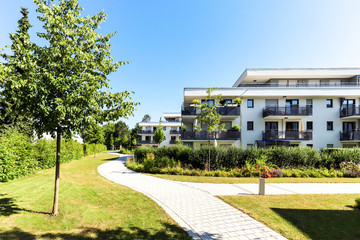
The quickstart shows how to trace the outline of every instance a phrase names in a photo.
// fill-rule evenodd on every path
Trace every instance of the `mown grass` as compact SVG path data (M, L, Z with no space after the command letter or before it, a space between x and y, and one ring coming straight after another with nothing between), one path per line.
M175 175L159 174L147 174L149 175L161 178L177 181L189 182L210 183L258 183L260 179L253 177L218 177L196 176ZM289 178L267 178L265 183L360 183L360 178Z
M360 210L354 208L355 198L359 196L358 194L338 194L336 195L276 195L260 196L256 195L250 196L221 196L219 198L249 215L260 221L289 239L340 239L345 240L356 239L360 239Z
M54 217L49 214L52 208L54 176L54 169L44 170L30 176L4 183L0 183L0 239L190 239L186 232L175 223L157 204L147 197L137 192L110 181L100 176L97 171L97 166L107 161L115 159L113 154L99 153L96 158L88 157L61 165L60 200L60 213L58 217Z

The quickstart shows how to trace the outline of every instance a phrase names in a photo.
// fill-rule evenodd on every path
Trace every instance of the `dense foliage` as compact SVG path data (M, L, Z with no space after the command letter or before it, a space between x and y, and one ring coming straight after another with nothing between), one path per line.
M221 148L217 148L211 147L211 165L214 170L227 170L242 166L246 164L246 162L255 163L257 158L258 159L265 155L268 163L273 164L281 168L299 168L303 167L310 168L340 168L341 162L351 161L355 163L360 163L360 148L346 149L338 149L318 151L317 149L302 147L286 148L288 147L260 148L243 148L239 147ZM174 146L170 147L155 148L141 147L135 150L135 158L138 163L142 163L146 157L146 153L153 153L156 158L167 157L181 162L181 164L189 168L196 168L203 169L206 163L208 156L208 148L195 149L184 146Z
M56 142L52 140L39 139L35 141L26 135L15 130L4 133L0 136L0 182L4 182L30 174L40 169L47 169L55 166L56 154ZM72 140L62 140L61 150L62 154L61 163L70 162L68 161L79 159L84 156L94 154L94 144L84 144L84 145ZM105 151L106 149L105 145L98 145L99 151Z

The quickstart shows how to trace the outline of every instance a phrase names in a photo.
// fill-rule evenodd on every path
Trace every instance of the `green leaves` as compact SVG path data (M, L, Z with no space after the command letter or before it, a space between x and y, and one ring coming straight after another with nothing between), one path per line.
M155 142L159 144L165 140L166 138L165 134L164 133L163 127L161 127L161 121L160 124L155 131L154 134L153 138Z

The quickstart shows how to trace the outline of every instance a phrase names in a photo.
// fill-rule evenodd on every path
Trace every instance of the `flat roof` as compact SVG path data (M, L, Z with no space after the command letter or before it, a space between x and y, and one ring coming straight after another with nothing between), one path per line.
M312 78L317 79L324 78L328 79L335 78L350 78L357 75L360 75L360 67L349 67L347 68L247 68L238 79L232 87L238 87L242 83L263 83L271 79L306 79L310 79Z

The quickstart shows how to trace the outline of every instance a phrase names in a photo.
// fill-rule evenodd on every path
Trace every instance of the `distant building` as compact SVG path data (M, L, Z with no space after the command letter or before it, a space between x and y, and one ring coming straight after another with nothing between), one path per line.
M181 132L181 113L164 113L163 116L165 120L161 122L161 127L163 127L165 136L166 136L166 140L161 143L159 147L165 146L169 146L174 145L180 140ZM160 124L160 122L139 122L139 126L143 128L136 133L142 137L142 139L137 141L137 145L142 146L159 146L159 144L155 142L153 138L155 130Z
M222 116L221 120L225 125L228 131L212 135L211 140L217 139L218 145L228 146L232 145L247 147L256 146L263 147L276 145L295 146L305 146L321 148L344 147L360 147L360 68L274 68L272 69L246 69L231 88L220 88L215 90L213 94L221 94L223 99L218 111ZM192 100L205 101L207 88L184 88L184 102L181 115L183 124L187 127L187 131L182 132L181 138L184 144L196 147L206 144L207 138L206 131L198 132L192 130L199 124L196 118L199 113L199 107L191 104ZM233 100L240 96L243 100L241 107L234 105ZM239 124L241 131L232 131L231 127ZM207 126L200 126L205 130Z

